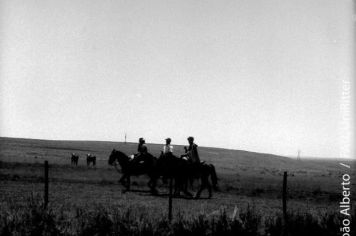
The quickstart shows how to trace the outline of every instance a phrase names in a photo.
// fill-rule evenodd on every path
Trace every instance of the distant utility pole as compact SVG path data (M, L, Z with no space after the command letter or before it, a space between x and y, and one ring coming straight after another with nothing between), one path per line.
M125 131L125 145L126 143L127 135Z
M299 149L298 152L297 160L300 161L301 159L300 155L301 151Z

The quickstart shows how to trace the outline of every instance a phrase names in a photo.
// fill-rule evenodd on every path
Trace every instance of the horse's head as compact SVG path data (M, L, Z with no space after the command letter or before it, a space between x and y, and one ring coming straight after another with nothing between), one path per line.
M117 152L117 150L113 149L109 157L108 163L109 165L113 165L114 161L115 162L117 155L118 150Z
M115 149L113 149L109 157L108 164L111 165L113 165L117 160L120 163L125 162L123 161L128 161L129 159L129 157L125 154Z

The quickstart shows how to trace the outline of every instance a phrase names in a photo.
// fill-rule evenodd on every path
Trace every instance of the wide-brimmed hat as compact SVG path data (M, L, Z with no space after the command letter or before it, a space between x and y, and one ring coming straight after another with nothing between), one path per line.
M169 138L164 139L166 140L170 142L171 142L171 138L167 137Z
M140 139L139 137L139 142L141 142L145 141L145 140L142 136Z

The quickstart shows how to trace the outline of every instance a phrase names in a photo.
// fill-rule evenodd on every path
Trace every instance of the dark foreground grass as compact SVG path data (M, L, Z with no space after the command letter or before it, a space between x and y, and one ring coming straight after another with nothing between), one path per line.
M341 217L337 212L323 215L314 215L310 213L296 213L288 215L288 225L285 229L281 215L271 216L267 218L259 214L254 207L248 207L242 211L238 212L232 216L228 216L224 210L213 216L205 215L200 215L196 217L191 217L179 214L170 223L165 215L152 217L149 212L137 209L131 207L124 209L111 208L107 206L97 205L86 208L80 207L75 207L71 209L57 208L55 209L51 207L44 209L41 198L37 196L30 196L25 206L20 206L13 202L8 204L7 210L2 209L0 212L0 231L1 235L117 235L138 235L142 236L165 235L256 235L268 235L273 236L288 235L292 236L297 235L318 235L331 236L340 235ZM355 230L355 215L351 220L352 224L351 229ZM354 235L354 231L348 235Z

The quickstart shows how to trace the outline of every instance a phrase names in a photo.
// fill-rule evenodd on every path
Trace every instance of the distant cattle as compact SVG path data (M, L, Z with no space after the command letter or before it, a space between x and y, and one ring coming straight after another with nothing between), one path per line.
M76 165L77 166L78 165L79 155L74 153L72 153L71 159L71 163L72 165Z
M87 166L90 166L91 162L94 167L96 164L96 156L93 155L89 153L88 155L87 153Z

